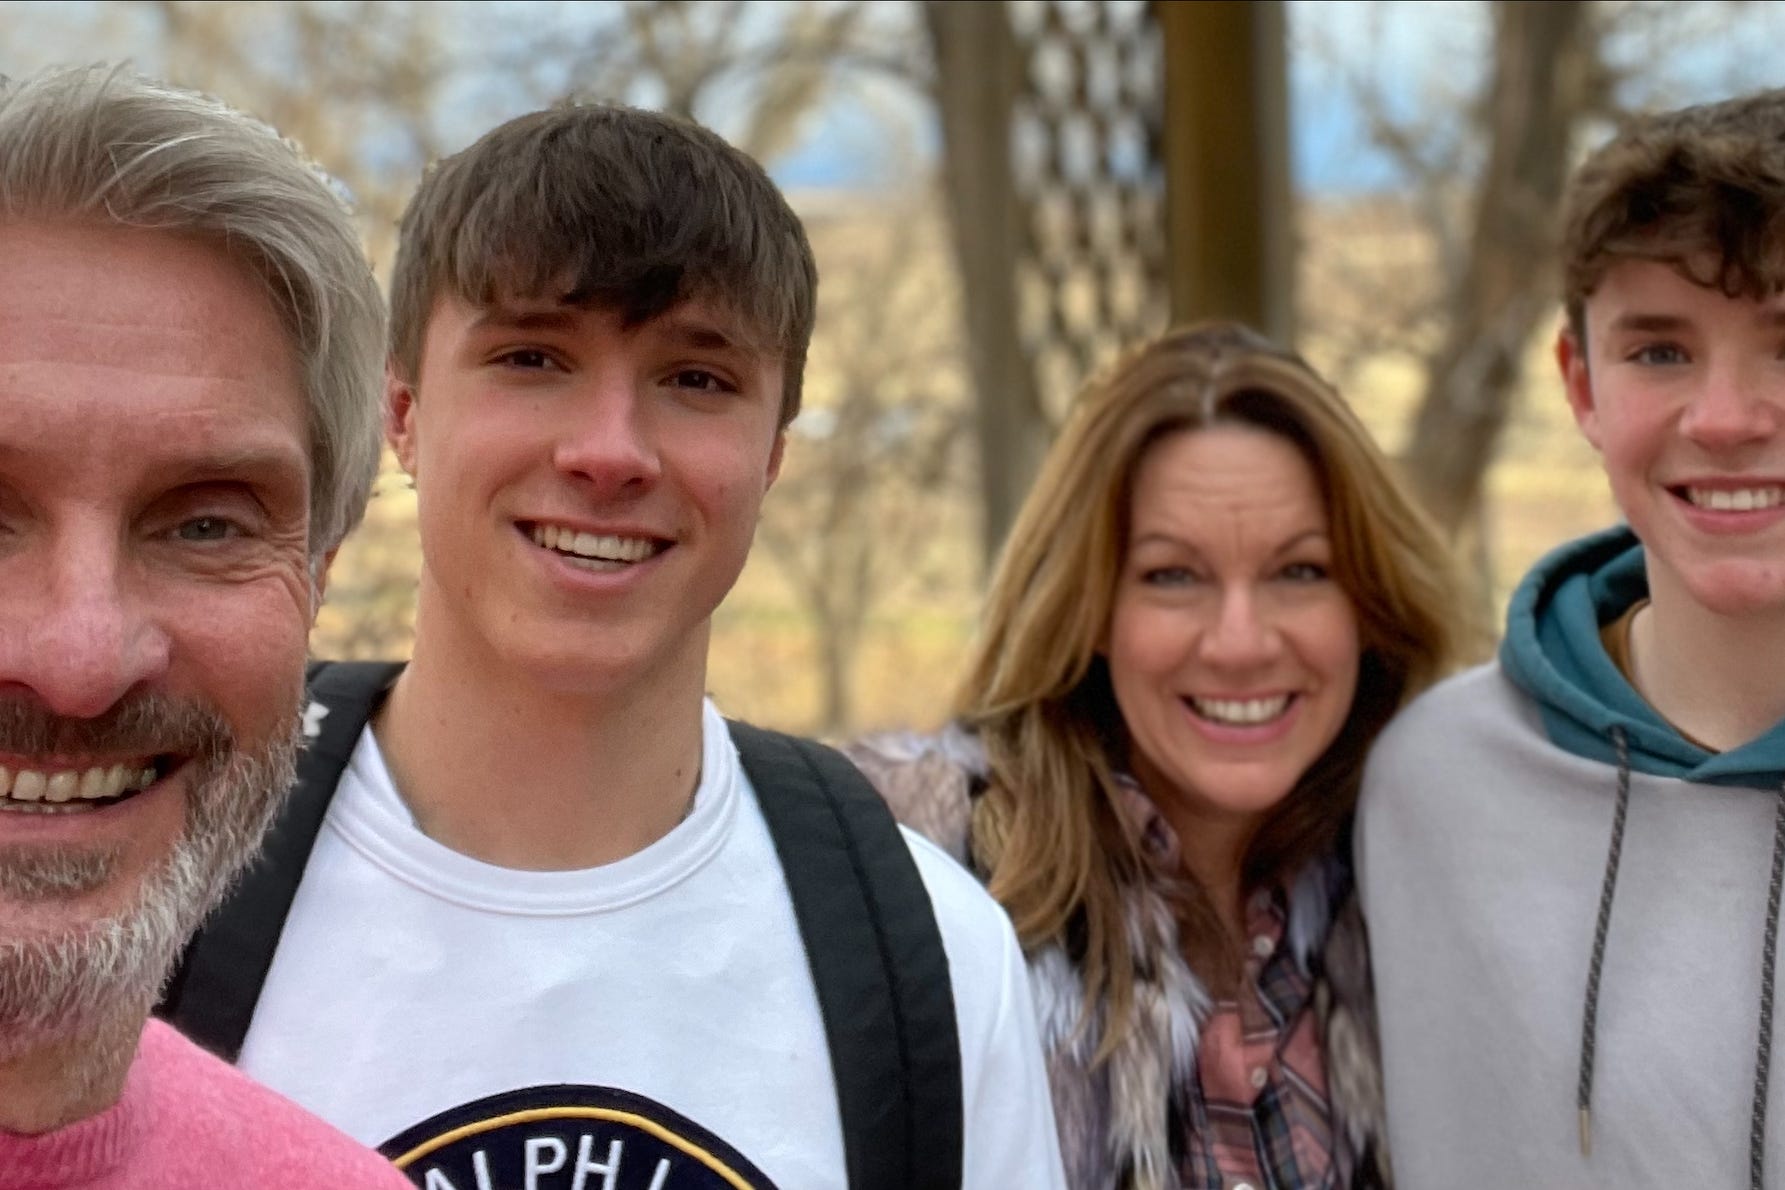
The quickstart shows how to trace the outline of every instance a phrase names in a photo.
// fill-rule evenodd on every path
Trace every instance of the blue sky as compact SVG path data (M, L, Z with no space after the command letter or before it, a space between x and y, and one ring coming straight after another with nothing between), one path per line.
M1394 187L1398 179L1392 161L1370 143L1356 89L1367 85L1395 118L1417 123L1429 114L1460 111L1485 80L1492 49L1487 5L1469 0L1289 0L1293 163L1300 186L1317 193L1342 193ZM1626 78L1619 99L1630 106L1663 108L1718 99L1760 87L1785 85L1785 66L1778 49L1785 41L1785 4L1708 0L1600 4L1620 17L1606 48L1611 67Z
M1459 111L1482 86L1492 50L1487 5L1471 0L1289 0L1291 158L1297 186L1322 195L1392 189L1401 181L1391 158L1371 143L1359 93L1366 90L1392 118L1418 123L1430 114ZM1612 62L1631 76L1623 97L1634 104L1668 106L1714 99L1758 87L1785 85L1785 64L1777 48L1785 44L1785 4L1699 0L1695 3L1628 4L1623 32L1610 43ZM890 110L916 125L915 141L933 153L938 139L930 115L914 97L882 93L876 113L849 99L833 105L810 130L804 146L776 166L786 184L858 185L874 174L874 122Z
M1364 0L1290 0L1291 152L1297 184L1321 193L1352 192L1392 187L1397 180L1392 160L1371 146L1354 92L1360 86L1372 87L1390 111L1404 117L1441 103L1450 103L1479 84L1487 47L1485 5L1473 2L1372 2ZM923 102L908 89L869 83L862 87L874 100L870 105L860 94L841 94L811 126L802 145L774 166L779 181L794 186L845 186L871 184L877 169L875 146L888 120L905 125L913 143L933 155L940 141L934 119ZM1449 61L1446 69L1433 69L1439 60Z
M1398 181L1392 161L1370 144L1358 95L1363 88L1401 120L1455 110L1480 84L1490 51L1486 4L1470 0L1289 0L1293 168L1298 186L1315 193L1346 193L1393 187ZM1632 100L1669 104L1702 100L1762 85L1785 85L1778 47L1785 42L1785 5L1701 0L1692 3L1626 5L1628 32L1613 44L1613 57L1633 73ZM893 183L936 156L940 136L926 100L910 84L870 74L852 74L807 124L796 147L770 165L788 187L878 187ZM567 43L607 25L614 9L603 3L558 4L527 0L498 4L463 0L428 7L463 65L436 120L450 148L539 100L502 71L476 68L494 46L541 34ZM158 18L150 5L103 0L56 4L0 0L0 71L27 71L48 62L138 54L142 67L154 71L159 63L139 56L153 45ZM705 116L724 134L748 82L741 78L721 87ZM888 38L910 33L916 10L908 5L886 3L869 10ZM770 33L776 9L765 5L760 19L746 21L737 41L746 47Z

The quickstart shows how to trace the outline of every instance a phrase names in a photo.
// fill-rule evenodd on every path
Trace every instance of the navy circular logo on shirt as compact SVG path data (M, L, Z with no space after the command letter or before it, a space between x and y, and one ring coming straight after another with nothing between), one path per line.
M775 1190L773 1183L730 1145L684 1116L644 1096L610 1087L558 1084L505 1092L444 1111L392 1138L379 1148L423 1190Z

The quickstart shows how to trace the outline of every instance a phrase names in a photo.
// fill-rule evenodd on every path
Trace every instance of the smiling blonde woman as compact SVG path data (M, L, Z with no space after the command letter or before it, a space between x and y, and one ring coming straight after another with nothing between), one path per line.
M1300 360L1237 324L1207 324L1173 331L1134 352L1084 394L1022 510L993 581L979 643L949 727L936 737L875 736L851 751L905 821L931 835L980 875L1012 916L1030 959L1069 1182L1074 1190L1388 1185L1369 978L1349 859L1349 828L1365 750L1398 707L1447 669L1466 634L1446 552L1344 401Z

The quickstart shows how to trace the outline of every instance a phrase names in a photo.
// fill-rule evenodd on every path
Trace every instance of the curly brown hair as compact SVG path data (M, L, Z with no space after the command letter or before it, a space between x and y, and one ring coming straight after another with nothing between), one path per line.
M1578 338L1584 331L1584 304L1616 260L1643 259L1671 264L1690 280L1731 297L1762 299L1785 289L1785 89L1774 89L1724 101L1640 117L1630 122L1576 171L1564 196L1562 253L1564 298L1570 329Z

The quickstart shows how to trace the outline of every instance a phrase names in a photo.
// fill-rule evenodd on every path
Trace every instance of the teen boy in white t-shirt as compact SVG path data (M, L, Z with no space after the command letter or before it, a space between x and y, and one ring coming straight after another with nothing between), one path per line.
M239 1056L245 1070L392 1156L429 1189L750 1187L817 1190L846 1184L836 1082L798 924L758 797L704 688L711 616L738 576L797 407L817 277L799 221L757 165L704 129L660 115L614 106L564 106L512 120L431 171L408 210L394 276L387 437L417 487L422 560L413 658L356 744L306 866ZM959 1035L966 1187L1063 1185L1022 955L1001 909L935 848L906 836L942 936Z

